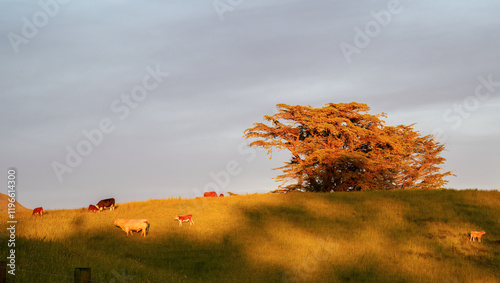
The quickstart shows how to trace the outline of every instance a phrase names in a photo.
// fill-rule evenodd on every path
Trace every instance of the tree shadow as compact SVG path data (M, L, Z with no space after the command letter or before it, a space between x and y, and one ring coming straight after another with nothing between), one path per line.
M73 275L74 267L90 267L93 282L119 282L116 274L126 273L131 278L129 282L268 282L277 281L285 271L279 267L264 266L250 260L238 240L234 239L234 235L226 234L219 240L213 241L201 241L185 236L181 233L174 233L160 237L143 237L138 234L127 237L117 226L115 230L88 232L83 236L78 233L74 233L62 240L54 241L47 241L36 239L17 238L17 244L18 271L16 275L17 282L69 282ZM75 223L81 220L77 218Z

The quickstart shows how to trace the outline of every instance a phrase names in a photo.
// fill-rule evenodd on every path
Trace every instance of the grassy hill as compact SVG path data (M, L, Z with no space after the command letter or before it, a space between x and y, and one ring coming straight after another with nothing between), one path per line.
M8 209L9 199L10 198L8 195L1 193L0 194L0 213L7 213ZM19 212L31 211L31 210L23 206L19 203L16 200L16 211Z
M401 191L318 194L313 193L267 194L205 199L169 199L119 204L115 210L92 214L83 209L47 211L43 219L20 213L16 240L17 282L72 282L74 267L91 267L92 279L97 282L500 282L500 191L465 191L441 190L436 191ZM123 231L112 224L115 218L148 218L151 224L149 234L145 239L137 234L127 237ZM180 228L174 218L184 214L193 214L194 226L184 225ZM486 230L482 243L470 243L468 233L472 230ZM2 248L0 256L5 259L8 250ZM6 237L2 237L1 247L7 247ZM3 218L1 230L5 231L6 222Z

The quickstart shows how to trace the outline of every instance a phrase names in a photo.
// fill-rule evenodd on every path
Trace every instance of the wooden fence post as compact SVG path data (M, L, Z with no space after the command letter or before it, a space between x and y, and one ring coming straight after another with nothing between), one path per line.
M7 262L5 261L0 261L0 283L6 283L7 264Z
M90 283L91 281L91 269L89 268L75 268L74 273L74 282L77 283Z

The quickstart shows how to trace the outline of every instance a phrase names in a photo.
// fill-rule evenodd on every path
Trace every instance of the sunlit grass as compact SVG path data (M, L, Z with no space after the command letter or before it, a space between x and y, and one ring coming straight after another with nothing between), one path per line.
M47 211L43 218L33 217L28 213L19 213L16 246L18 270L16 278L19 282L71 282L74 267L91 267L93 280L101 282L119 282L120 278L128 278L131 282L315 282L497 282L500 275L500 192L442 190L438 191L403 191L336 193L332 194L296 193L281 195L268 194L218 198L149 200L145 202L118 203L116 210L92 214L83 209ZM145 238L136 233L128 238L123 231L112 224L115 218L147 218L151 223L149 235ZM486 230L482 243L471 243L467 235L472 230ZM194 226L185 223L179 228L175 215L193 214ZM5 232L6 218L2 215L2 228ZM1 257L7 256L7 249L1 249ZM6 238L2 237L1 245L7 247Z

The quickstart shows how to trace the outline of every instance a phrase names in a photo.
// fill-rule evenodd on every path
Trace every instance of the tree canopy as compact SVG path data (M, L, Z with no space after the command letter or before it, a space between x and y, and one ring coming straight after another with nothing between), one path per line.
M284 104L277 104L278 113L272 116L264 116L265 123L254 123L253 127L245 130L245 138L254 140L248 145L268 150L271 157L274 150L288 150L291 154L291 159L283 166L275 169L283 172L275 178L290 190L302 190L318 192L361 190L381 190L413 188L417 187L426 189L441 188L447 183L446 176L453 175L451 171L440 173L445 159L440 156L445 147L434 139L432 135L423 136L410 125L386 126L382 118L387 118L385 113L375 115L367 114L370 108L365 104L353 102L336 104L330 103L320 109L309 106L291 106Z

